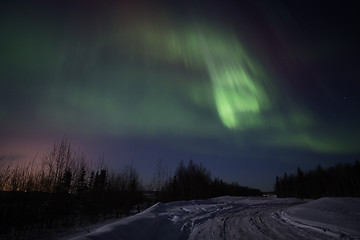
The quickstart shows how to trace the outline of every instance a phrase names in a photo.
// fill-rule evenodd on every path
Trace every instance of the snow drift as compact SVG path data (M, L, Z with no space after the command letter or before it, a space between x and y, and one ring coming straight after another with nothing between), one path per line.
M141 213L100 227L93 232L65 238L67 239L80 240L154 239L275 239L360 239L360 199L354 198L324 198L312 201L305 201L297 199L279 199L272 197L255 198L233 197L221 197L208 200L199 200L176 202L164 204L158 203Z

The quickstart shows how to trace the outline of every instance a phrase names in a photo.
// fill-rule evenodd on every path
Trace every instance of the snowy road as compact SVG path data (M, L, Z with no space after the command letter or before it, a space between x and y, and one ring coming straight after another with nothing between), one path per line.
M71 238L78 240L87 240L92 239L97 240L120 239L360 239L360 199L348 198L326 198L310 202L306 202L296 199L256 198L223 197L209 200L196 200L185 202L176 202L165 204L159 203L139 214L104 226L91 233Z

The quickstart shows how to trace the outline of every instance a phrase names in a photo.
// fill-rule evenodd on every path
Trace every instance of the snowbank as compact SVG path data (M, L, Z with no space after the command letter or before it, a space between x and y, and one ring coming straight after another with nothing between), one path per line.
M313 201L304 201L297 199L279 199L272 197L254 197L250 198L240 197L221 197L208 200L181 201L164 204L158 203L141 213L103 226L90 233L75 237L65 239L81 240L154 239L240 239L335 239L342 238L349 239L360 238L360 199L350 198L325 198Z
M347 236L350 238L360 237L360 198L321 198L321 199L312 201L304 204L291 207L284 212L284 217L291 221L298 226L313 228L315 230L317 229L321 231L328 232L329 235L340 236Z

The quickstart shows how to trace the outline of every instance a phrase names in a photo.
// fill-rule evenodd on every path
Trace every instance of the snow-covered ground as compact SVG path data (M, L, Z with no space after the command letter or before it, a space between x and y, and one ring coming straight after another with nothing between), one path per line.
M255 198L233 197L222 197L208 200L199 200L176 202L166 204L158 203L141 213L100 227L91 232L65 238L63 239L82 240L152 239L264 239L360 239L360 198L324 198L312 201L304 201L297 199L279 199L272 197Z

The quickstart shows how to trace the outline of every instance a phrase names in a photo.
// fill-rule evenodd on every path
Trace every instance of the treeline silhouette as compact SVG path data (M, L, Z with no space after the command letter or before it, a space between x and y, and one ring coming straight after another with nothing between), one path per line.
M8 239L11 237L15 238L36 232L42 229L54 229L95 223L102 219L113 217L128 216L139 205L144 202L138 173L133 166L127 166L119 172L110 171L105 165L100 162L98 169L94 170L86 163L84 154L75 153L67 140L62 139L54 144L53 148L45 154L39 167L33 162L25 166L7 167L0 172L0 238Z
M217 178L213 179L211 177L211 173L201 164L197 164L190 160L186 166L182 161L181 161L174 175L169 177L162 182L157 196L159 200L164 202L181 200L202 199L227 195L238 196L260 196L263 194L260 190L238 185L237 183L227 183L222 180Z
M43 234L50 231L77 226L85 226L109 218L123 217L138 212L143 209L158 201L166 202L178 200L185 200L207 198L225 195L262 195L260 190L240 186L236 183L227 183L219 179L212 179L209 171L205 167L190 160L186 167L182 161L172 176L160 166L147 192L140 181L138 172L132 165L124 167L121 171L114 171L105 166L103 158L99 162L97 167L93 168L86 160L85 154L73 151L70 142L65 139L61 139L54 144L52 148L41 158L41 164L37 164L33 161L26 165L2 167L0 173L0 239L35 239L45 237L36 234Z
M356 161L352 164L344 164L340 163L334 166L324 169L319 164L316 169L304 172L298 167L296 175L292 174L289 176L285 173L283 177L276 177L275 188L275 194L279 197L286 197L309 198L315 199L323 197L360 197L360 161Z

